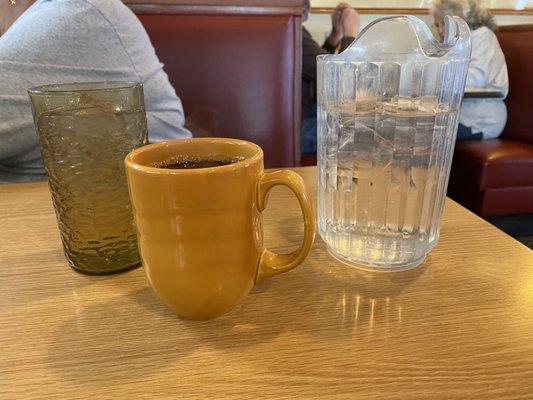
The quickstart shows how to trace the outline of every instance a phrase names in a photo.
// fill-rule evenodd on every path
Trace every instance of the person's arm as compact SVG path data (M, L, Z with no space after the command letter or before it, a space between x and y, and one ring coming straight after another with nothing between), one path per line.
M337 45L332 45L329 39L329 38L325 41L322 47L325 51L331 54L335 53L337 49L339 49L339 53L343 52L346 48L348 48L355 39L355 36L344 36Z
M360 24L360 18L357 12L351 7L347 7L343 9L341 16L341 22L344 35L340 44L340 52L344 51L355 39L359 30Z
M183 128L184 118L181 104L165 74L150 70L149 83L143 82L117 33L116 27L88 2L72 0L72 4L57 2L38 3L24 14L0 39L0 164L14 157L19 158L38 149L38 142L33 123L30 104L27 94L28 88L39 85L66 82L95 81L142 81L145 85L145 99L149 136L151 140L189 137L190 133Z
M191 137L191 133L184 127L185 119L182 104L170 82L157 55L148 35L142 24L132 11L120 1L98 0L92 0L91 3L97 5L98 10L113 28L121 43L123 51L128 55L130 64L137 75L137 80L143 83L146 114L148 124L149 138L151 142Z
M313 39L308 31L303 27L302 38L302 77L307 80L311 82L316 82L317 76L317 63L316 59L318 55L326 54L330 53L318 45Z
M86 5L87 9L76 6L60 10L56 2L46 2L37 4L20 17L0 39L0 164L8 165L23 161L32 161L30 154L35 159L39 159L37 134L34 127L30 103L27 93L28 88L39 85L66 82L117 80L137 80L132 70L124 67L126 56L118 50L121 43L114 36L112 29L98 22L101 17ZM98 46L103 42L107 46Z
M488 79L488 74L487 72L488 64L492 56L487 36L477 34L479 35L473 36L472 45L471 57L466 80L466 87L481 88L487 87Z
M331 33L322 46L328 53L334 53L338 48L340 53L345 50L354 40L359 27L359 17L355 10L347 3L339 3L335 10L331 16L332 22L332 29Z
M323 54L334 53L340 43L340 52L344 51L353 41L359 28L359 17L356 11L349 6L342 3L336 8L341 10L337 20L334 13L332 16L333 27L332 32L321 48L312 38L309 32L303 27L302 44L303 42L303 67L302 74L304 79L312 82L316 82L317 76L317 68L316 57ZM339 32L342 33L339 40Z
M498 42L496 35L486 27L481 28L472 35L472 46L471 59L468 70L466 85L467 87L484 88L500 91L506 97L508 90L508 77L507 68L504 55Z
M26 82L30 79L29 74L25 72L21 65L17 63L11 63L0 60L0 164L7 163L11 161L19 161L35 151L38 146L38 142L33 122L30 104L26 92ZM38 154L30 159L39 159ZM1 56L1 44L0 46L0 58Z
M157 76L152 77L148 87L145 91L145 97L146 113L150 142L156 142L177 139L190 138L191 134L185 126L185 117L181 101L176 95L175 91L168 81L166 74L160 74Z
M4 34L8 29L33 2L33 0L21 0L12 5L9 1L1 2L0 7L0 134L0 162L13 159L28 161L41 158L37 147L37 138L34 132L34 127L27 95L24 89L20 89L19 84L24 81L25 70L16 62L11 62L4 58L10 53L17 50L17 46L12 44L10 38L6 39Z
M492 55L489 66L489 83L490 87L499 91L502 93L504 98L507 97L509 89L509 83L508 72L504 53L503 52L496 36L493 32L490 32L490 43Z

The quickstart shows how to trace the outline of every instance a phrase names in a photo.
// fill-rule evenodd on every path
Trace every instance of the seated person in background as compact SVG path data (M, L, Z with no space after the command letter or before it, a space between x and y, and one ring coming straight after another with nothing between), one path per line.
M503 52L493 31L497 28L492 16L488 11L481 9L475 0L436 0L432 7L432 14L441 40L444 36L444 24L443 19L445 15L458 16L464 19L468 24L471 30L472 52L466 83L466 87L492 89L503 94L504 98L492 98L478 99L472 98L463 100L459 121L458 139L493 139L498 137L506 126L507 112L504 100L508 92L508 77L507 68Z
M316 56L323 54L333 53L336 51L342 52L353 42L358 31L360 23L358 14L351 6L346 3L340 3L331 16L332 20L332 31L321 48L315 41L304 26L302 38L303 42L302 89L302 118L301 141L301 152L304 154L311 154L316 152L317 142L316 95L317 69ZM302 20L307 20L310 10L310 0L303 0L303 6L304 10Z
M7 30L0 38L0 183L44 179L44 171L27 91L31 87L45 84L96 81L134 81L143 83L149 135L151 141L189 137L191 133L184 129L184 115L181 103L168 79L146 32L138 19L120 0L14 0L1 0L0 26Z

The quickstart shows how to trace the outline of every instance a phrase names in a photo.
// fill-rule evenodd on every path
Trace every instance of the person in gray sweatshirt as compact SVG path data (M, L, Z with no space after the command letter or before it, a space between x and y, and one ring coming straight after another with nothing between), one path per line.
M0 183L39 180L46 179L33 120L27 90L33 86L57 83L100 81L134 81L143 83L149 136L150 142L189 137L191 132L184 128L184 114L181 102L171 84L141 23L128 7L118 0L0 0L0 28L4 31L0 37Z

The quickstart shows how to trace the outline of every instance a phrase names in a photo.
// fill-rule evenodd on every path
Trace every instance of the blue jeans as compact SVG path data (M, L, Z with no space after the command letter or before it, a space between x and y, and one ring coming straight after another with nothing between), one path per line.
M315 154L317 151L317 126L316 109L316 105L312 107L313 117L306 118L302 120L301 129L301 154Z

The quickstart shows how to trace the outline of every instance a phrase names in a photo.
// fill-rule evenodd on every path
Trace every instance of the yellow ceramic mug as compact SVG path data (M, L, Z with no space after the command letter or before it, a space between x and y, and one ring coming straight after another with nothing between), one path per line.
M274 275L290 270L300 264L310 251L315 235L315 219L311 200L301 177L292 171L278 171L264 174L262 149L256 145L240 140L217 138L197 138L153 144L137 149L128 155L125 160L129 189L137 225L139 246L143 265L151 286L158 296L180 316L189 319L207 319L217 317L228 311L251 290L254 284ZM303 211L305 232L302 247L290 254L276 254L265 249L263 245L262 218L261 212L265 209L268 190L277 185L285 185L294 192ZM229 165L194 169L170 169L153 167L172 158L215 159L238 159L243 160Z

